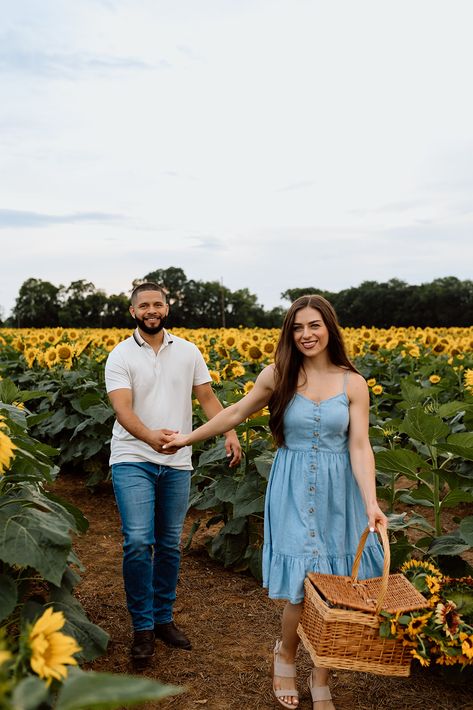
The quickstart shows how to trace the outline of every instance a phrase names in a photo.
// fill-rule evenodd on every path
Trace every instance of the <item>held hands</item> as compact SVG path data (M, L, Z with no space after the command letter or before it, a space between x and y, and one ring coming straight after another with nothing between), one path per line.
M225 434L225 447L227 454L227 458L231 458L229 462L229 466L232 467L236 466L240 463L242 454L241 447L236 433L233 429ZM190 445L189 436L180 434L172 431L171 434L162 447L163 453L173 453L182 447Z
M171 432L172 435L168 438L168 441L164 444L163 449L163 453L174 453L181 448L189 445L188 436L181 434L177 432Z
M146 441L146 443L159 453L169 455L176 453L179 448L169 444L177 433L175 430L161 429L156 430L152 430Z

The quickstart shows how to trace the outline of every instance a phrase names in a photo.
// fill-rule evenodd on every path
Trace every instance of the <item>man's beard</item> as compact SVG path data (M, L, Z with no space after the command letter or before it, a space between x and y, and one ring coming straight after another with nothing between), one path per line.
M167 316L161 317L158 325L153 327L148 326L144 320L135 315L135 320L139 328L144 332L150 335L154 335L158 333L165 327L167 320Z

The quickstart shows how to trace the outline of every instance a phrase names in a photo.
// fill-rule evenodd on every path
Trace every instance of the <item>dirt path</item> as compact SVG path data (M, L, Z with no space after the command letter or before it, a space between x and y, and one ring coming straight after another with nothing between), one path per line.
M186 687L186 693L157 703L148 703L145 709L174 710L243 710L269 710L278 707L271 693L270 667L271 649L278 631L281 606L268 599L266 593L252 577L226 570L210 560L198 540L183 558L175 612L176 622L185 629L191 638L194 649L190 652L172 650L158 642L153 666L145 671L146 676ZM92 495L85 488L82 480L72 476L63 476L55 485L56 492L79 507L90 521L89 532L75 540L75 549L86 568L77 593L91 620L106 630L111 638L107 655L90 665L95 670L132 673L128 650L131 639L131 631L123 590L121 570L121 537L119 520L110 484L105 484ZM397 679L339 671L333 674L330 684L337 710L473 710L471 688L447 683L427 672L418 670L410 678ZM310 698L305 683L310 667L308 654L301 648L298 659L301 697L300 709L311 710Z

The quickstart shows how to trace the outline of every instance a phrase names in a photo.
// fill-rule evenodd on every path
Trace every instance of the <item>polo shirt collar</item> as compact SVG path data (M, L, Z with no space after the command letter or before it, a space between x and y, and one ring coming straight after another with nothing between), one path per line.
M141 335L137 327L134 331L132 336L138 346L142 347L146 342ZM162 347L165 347L173 342L172 335L165 329L163 329L163 340Z

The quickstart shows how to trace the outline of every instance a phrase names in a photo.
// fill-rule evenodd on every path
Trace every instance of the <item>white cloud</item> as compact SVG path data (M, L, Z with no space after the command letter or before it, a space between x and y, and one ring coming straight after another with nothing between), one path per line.
M181 266L194 279L221 279L232 289L247 287L268 307L278 304L280 291L303 284L336 291L367 279L384 280L397 277L416 283L451 274L467 279L473 214L473 97L468 90L473 53L470 36L473 8L469 0L383 3L378 0L320 0L115 0L85 0L80 3L24 0L20 3L2 3L0 63L0 151L2 278L0 282L0 303L8 312L23 280L32 276L63 284L82 277L111 292L126 290L132 279L158 267Z

